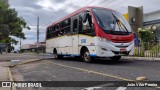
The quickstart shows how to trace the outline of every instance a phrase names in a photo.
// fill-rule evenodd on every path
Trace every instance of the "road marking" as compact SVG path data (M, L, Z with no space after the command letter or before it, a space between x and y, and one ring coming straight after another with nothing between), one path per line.
M109 74L103 73L98 72L85 69L71 66L66 65L58 63L52 63L52 64L65 67L70 68L81 71L86 71L84 72L92 73L100 75L107 77L109 77L121 80L128 81L132 81L137 82L134 80L130 79L117 76ZM120 87L115 90L125 90L128 88L126 87ZM160 87L156 87L154 88L158 88Z
M9 67L6 69L8 70L9 78L10 81L13 81L13 78Z
M158 89L160 89L160 87L155 87Z
M128 88L126 87L119 87L115 90L126 90Z
M13 78L10 68L10 67L7 68L9 76L9 79L12 83L14 81ZM16 90L16 88L15 87L11 87L11 90Z
M62 64L58 63L51 63L53 64L61 66L70 68L78 70L83 71L90 73L92 73L104 76L113 78L126 81L132 81L137 82L134 80L130 79L117 76L110 74L102 73L98 72L85 69L81 68L79 68L75 67ZM42 58L40 59L31 59L28 61L16 64L17 65L11 65L8 67L13 67L21 65L26 64L33 62L44 60L49 58ZM9 77L13 76L11 74L10 68L8 68L8 72L10 72L9 75ZM160 87L154 87L159 89ZM13 89L11 90L17 90L15 89L17 88ZM123 87L118 87L121 88ZM124 88L126 88L125 86ZM116 89L117 90L119 88ZM11 82L11 79L10 80ZM12 78L12 80L13 80L13 79ZM120 90L121 89L119 89L119 90ZM123 89L122 88L122 90L123 90Z
M103 73L98 72L85 69L81 68L79 68L75 67L62 64L56 63L52 63L56 65L65 67L70 68L81 71L86 71L84 72L92 73L104 76L113 78L126 81L135 81L127 78L125 78L121 77L109 74Z
M102 88L103 87L87 87L89 88L80 89L83 90L94 90Z

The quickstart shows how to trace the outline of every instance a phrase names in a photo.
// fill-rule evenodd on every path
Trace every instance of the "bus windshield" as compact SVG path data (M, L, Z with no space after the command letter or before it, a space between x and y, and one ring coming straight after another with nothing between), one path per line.
M131 28L129 24L125 18L124 19L123 15L118 12L113 11L104 9L92 9L93 12L99 25L105 33L114 34L119 34L117 35L121 34L119 35L123 34L125 35L127 34L131 34Z

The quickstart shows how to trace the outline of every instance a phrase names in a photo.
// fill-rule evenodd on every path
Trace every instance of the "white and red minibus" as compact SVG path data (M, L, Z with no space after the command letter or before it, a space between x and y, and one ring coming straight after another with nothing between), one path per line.
M112 60L117 61L124 55L133 55L134 51L134 39L132 31L130 26L126 19L124 18L122 14L116 11L110 9L99 7L85 7L83 8L78 10L72 13L58 21L55 22L47 27L46 36L46 52L54 54L55 58L63 58L63 56L73 56L81 58L86 62L91 62L92 58L98 57L102 57L102 58L106 57L110 57Z

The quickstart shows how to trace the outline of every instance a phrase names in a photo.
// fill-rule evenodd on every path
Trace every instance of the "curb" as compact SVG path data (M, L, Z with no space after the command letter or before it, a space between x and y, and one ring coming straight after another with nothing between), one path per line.
M122 57L122 59L129 60L135 60L148 61L160 61L160 58L150 57L131 57L125 56L127 57Z
M9 67L14 67L20 65L26 64L34 62L40 61L48 59L53 59L51 58L41 58L39 59L29 59L26 61L18 63L14 65L9 65Z
M14 67L20 65L26 64L38 61L44 60L46 60L42 58L40 59L28 59L29 61L22 62L14 65L9 65L9 67Z

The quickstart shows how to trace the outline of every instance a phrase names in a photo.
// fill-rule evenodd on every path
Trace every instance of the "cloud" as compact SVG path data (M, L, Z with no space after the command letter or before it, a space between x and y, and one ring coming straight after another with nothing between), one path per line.
M56 12L64 8L65 8L65 4L59 3L59 1L50 0L42 0L38 2L37 1L37 5L42 6L40 7L44 7L42 8L49 11L53 11ZM60 1L61 2L63 0ZM58 3L57 4L57 2L58 2Z
M40 21L40 31L39 35L40 37L40 41L44 41L45 39L46 28L48 25L74 11L79 8L80 8L80 4L78 5L76 0L72 2L73 1L67 0L10 0L10 2L9 2L11 7L16 9L17 12L18 10L18 16L23 17L27 23L31 28L31 30L28 30L24 29L23 32L24 32L27 39L26 40L22 40L23 43L21 44L32 44L36 42L37 32L37 18L39 15ZM16 47L17 50L19 47L19 43ZM78 3L82 3L83 0L80 2L79 0ZM16 39L19 41L19 40L17 37Z

